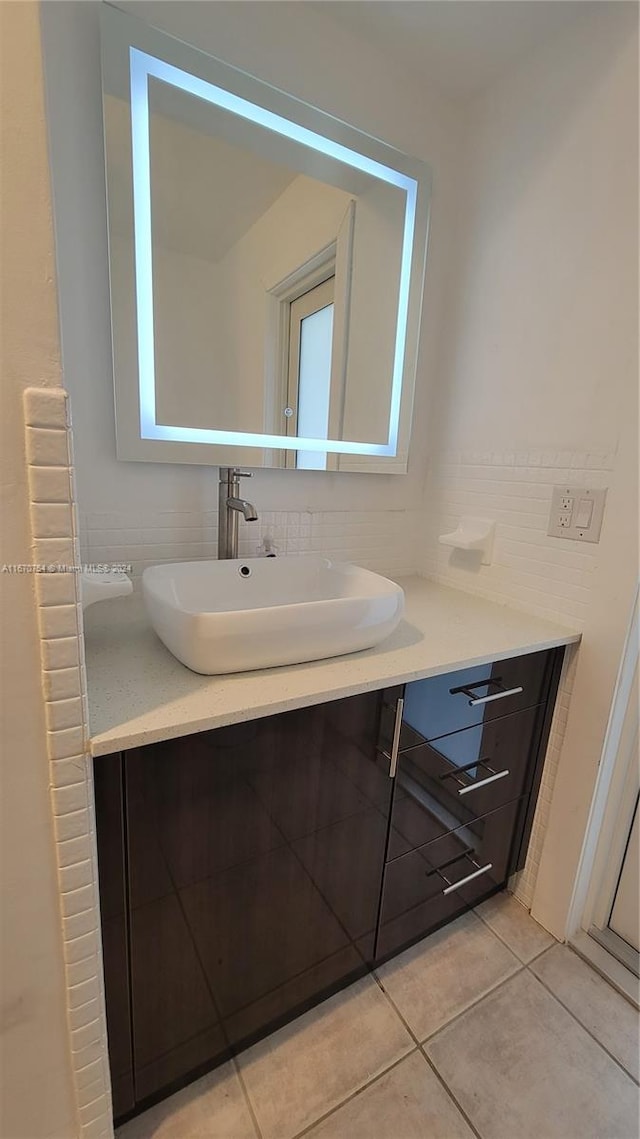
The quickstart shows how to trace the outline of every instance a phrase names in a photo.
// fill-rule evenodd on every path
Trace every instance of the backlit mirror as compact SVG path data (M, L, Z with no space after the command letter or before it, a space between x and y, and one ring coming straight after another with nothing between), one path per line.
M402 472L406 470L427 237L429 182L427 167L329 116L105 5L102 12L103 85L108 197L112 318L118 456L124 459L315 469Z

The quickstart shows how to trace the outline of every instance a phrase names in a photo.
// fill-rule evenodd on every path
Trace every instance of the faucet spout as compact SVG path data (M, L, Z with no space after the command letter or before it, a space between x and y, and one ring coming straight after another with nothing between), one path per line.
M235 497L228 497L226 501L226 505L231 510L237 511L243 514L245 521L250 522L258 520L258 515L254 505L246 500Z
M252 522L258 519L257 511L252 503L240 497L240 479L244 477L252 477L250 473L241 471L236 468L221 468L219 483L218 540L218 559L235 559L238 555L238 518L241 513L247 522Z

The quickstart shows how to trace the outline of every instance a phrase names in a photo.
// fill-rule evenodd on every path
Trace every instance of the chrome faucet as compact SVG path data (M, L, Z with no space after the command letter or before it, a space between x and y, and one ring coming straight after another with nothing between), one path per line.
M238 557L238 516L241 512L248 523L258 520L258 515L253 504L240 497L240 478L252 477L251 473L242 471L236 468L220 468L219 475L218 553L218 559L232 559Z

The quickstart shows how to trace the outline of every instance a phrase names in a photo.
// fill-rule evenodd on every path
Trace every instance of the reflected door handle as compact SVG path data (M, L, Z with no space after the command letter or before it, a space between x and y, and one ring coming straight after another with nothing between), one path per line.
M442 891L443 895L447 895L457 890L478 877L492 869L492 864L490 863L468 875L456 883L449 885Z
M458 795L464 795L475 790L508 776L510 773L509 769L505 769L486 778L460 788L458 790Z
M473 707L518 694L523 693L523 687L520 686L505 690L501 685L501 678L497 678L489 677L489 678L468 684L452 688L449 691L451 695L460 694L466 695L469 699L469 705ZM499 688L497 692L481 697L476 696L474 690L480 687L489 687L492 686Z

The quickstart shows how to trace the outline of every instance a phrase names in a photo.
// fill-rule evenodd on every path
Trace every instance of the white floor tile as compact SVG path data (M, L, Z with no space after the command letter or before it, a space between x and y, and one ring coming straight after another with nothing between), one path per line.
M440 1074L484 1139L635 1139L638 1133L638 1087L560 1004L526 969L438 1034L425 1048Z
M556 945L533 963L532 970L571 1012L636 1079L640 1079L640 1016L635 1008L585 962L566 946Z
M521 964L485 924L472 913L467 913L382 966L377 972L380 981L417 1039L423 1041L446 1023L520 968Z
M511 895L503 892L492 897L478 907L475 912L508 946L517 957L525 964L554 944L554 938L533 919L525 908Z
M307 1133L309 1139L473 1139L473 1133L421 1053L417 1052L412 1054Z

